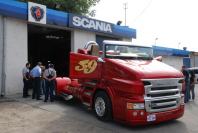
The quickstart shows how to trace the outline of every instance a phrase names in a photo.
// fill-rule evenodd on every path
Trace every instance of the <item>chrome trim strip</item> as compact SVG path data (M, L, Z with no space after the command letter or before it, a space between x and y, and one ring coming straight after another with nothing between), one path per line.
M151 92L147 94L161 94L165 93L178 92L181 90L179 89L172 89L168 90L161 90L153 91L149 91Z
M161 78L159 79L140 79L143 81L150 81L163 80L183 80L185 78Z
M176 99L181 98L181 94L178 94L169 96L157 97L154 98L150 97L144 97L145 101L159 101L172 99Z
M163 106L173 105L177 104L177 101L173 101L171 102L166 102L160 103L156 103L156 106L160 106L158 107Z
M172 107L159 109L152 110L148 111L152 113L155 112L160 112L169 110L178 108L178 106L174 106Z

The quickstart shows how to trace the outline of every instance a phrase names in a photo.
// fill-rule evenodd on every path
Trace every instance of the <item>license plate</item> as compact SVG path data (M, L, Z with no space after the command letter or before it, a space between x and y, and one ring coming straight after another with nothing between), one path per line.
M147 116L147 121L149 122L157 120L156 119L156 115L155 114L151 114Z

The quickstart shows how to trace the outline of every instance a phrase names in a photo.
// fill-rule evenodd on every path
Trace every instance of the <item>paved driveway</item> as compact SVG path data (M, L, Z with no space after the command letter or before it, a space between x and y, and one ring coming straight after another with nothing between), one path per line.
M126 126L122 124L114 122L104 122L100 121L95 117L93 113L77 101L63 101L59 100L52 103L45 103L42 101L33 100L30 98L25 99L21 98L20 94L9 96L6 98L0 99L0 133L198 133L198 90L198 86L196 86L197 99L186 104L186 109L184 117L180 118L180 119L155 125L144 126L140 127L132 127Z

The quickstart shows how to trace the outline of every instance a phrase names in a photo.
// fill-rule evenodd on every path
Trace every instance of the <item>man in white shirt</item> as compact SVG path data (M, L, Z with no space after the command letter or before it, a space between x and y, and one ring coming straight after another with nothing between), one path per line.
M53 102L54 100L55 83L56 76L57 78L56 72L54 68L54 65L53 64L49 64L48 66L48 70L47 68L44 72L43 78L44 77L46 85L45 92L45 98L44 102L48 102L47 101L50 94L50 101Z
M37 100L41 100L40 96L41 82L41 68L42 64L43 63L39 62L38 61L37 66L34 67L31 71L30 75L32 76L33 80L33 88L32 95L32 99L35 99L35 96Z

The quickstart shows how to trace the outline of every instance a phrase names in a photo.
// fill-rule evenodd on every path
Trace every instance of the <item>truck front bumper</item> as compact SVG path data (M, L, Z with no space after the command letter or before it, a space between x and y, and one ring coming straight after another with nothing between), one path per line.
M149 113L144 110L127 110L126 119L126 120L128 124L133 126L138 125L144 125L148 124L164 122L165 121L177 119L183 116L184 112L184 105L180 105L178 108L162 112Z

